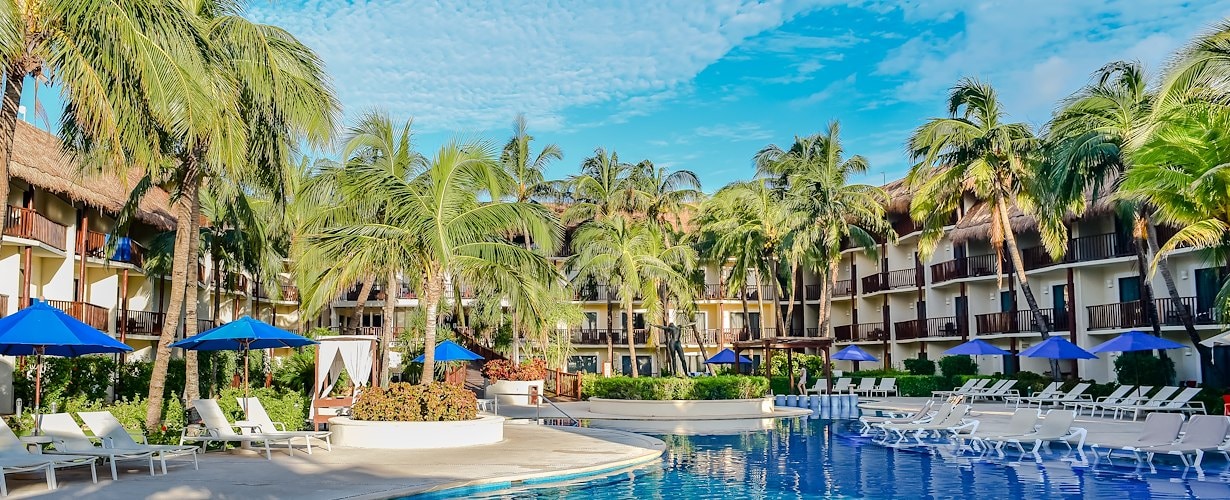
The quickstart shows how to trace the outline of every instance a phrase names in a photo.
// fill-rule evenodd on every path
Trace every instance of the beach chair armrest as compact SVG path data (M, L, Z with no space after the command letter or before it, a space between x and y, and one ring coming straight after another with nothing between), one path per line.
M980 421L976 419L964 419L960 425L948 428L947 430L951 431L954 436L962 434L973 434L977 431Z
M1088 432L1086 428L1077 427L1073 427L1070 434L1063 439L1068 440L1075 438L1079 438L1077 445L1074 448L1078 450L1084 447Z
M1203 401L1189 401L1186 405L1188 409L1201 412L1207 414L1207 409Z

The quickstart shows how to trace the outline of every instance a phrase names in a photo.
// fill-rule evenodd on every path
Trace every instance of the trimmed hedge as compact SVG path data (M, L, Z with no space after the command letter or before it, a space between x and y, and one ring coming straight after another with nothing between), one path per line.
M287 431L305 430L309 412L310 402L308 397L300 393L260 387L250 389L249 396L260 400L262 405L272 421L285 423ZM231 421L246 420L245 414L237 399L245 396L244 388L225 388L217 399L219 406Z
M458 421L475 419L477 414L477 401L474 393L461 387L442 383L423 385L403 383L394 383L387 388L373 387L365 389L354 402L351 411L352 416L355 420L378 421Z
M582 395L586 399L592 397L607 399L645 400L711 400L748 399L764 397L769 392L769 380L759 376L741 376L728 375L720 376L690 378L668 377L584 377Z

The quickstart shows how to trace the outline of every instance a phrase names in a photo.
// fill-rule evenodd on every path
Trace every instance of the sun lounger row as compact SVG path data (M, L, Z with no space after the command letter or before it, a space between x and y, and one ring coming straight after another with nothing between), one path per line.
M1015 387L1018 381L1010 379L996 381L992 383L992 379L969 379L962 386L952 390L942 391L932 391L932 398L944 398L956 396L962 396L972 401L980 399L986 400L1001 399L1020 396Z
M181 434L180 445L190 442L200 442L203 450L211 443L221 443L224 450L228 443L238 443L242 446L260 445L263 449L267 459L272 459L272 445L285 443L289 454L293 455L295 440L302 440L308 454L312 454L311 439L318 439L326 443L326 449L331 450L331 431L285 431L284 423L280 428L270 418L257 398L237 398L242 408L246 410L247 421L230 423L216 401L209 399L193 400L193 406L201 417L204 433L191 435L186 427Z
M1102 449L1109 460L1115 452L1131 453L1136 460L1152 463L1156 454L1178 455L1186 467L1200 467L1205 453L1218 452L1230 460L1227 437L1230 432L1230 418L1220 415L1193 415L1187 423L1186 429L1181 432L1184 421L1184 415L1173 413L1150 413L1146 417L1142 431L1136 440L1120 444L1094 444L1089 447L1097 454ZM1192 455L1193 459L1189 460L1187 455Z
M1197 388L1185 388L1180 391L1180 387L1170 386L1161 387L1150 396L1144 396L1154 389L1150 386L1120 386L1108 396L1093 401L1065 402L1065 406L1072 408L1079 413L1088 410L1091 416L1098 414L1102 415L1111 414L1117 419L1130 413L1135 421L1141 413L1154 412L1172 412L1188 414L1208 413L1202 401L1192 401L1201 391Z
M848 393L871 396L884 396L897 395L896 378L882 378L876 384L876 378L869 377L860 379L858 385L852 384L852 378L843 377L838 379L834 384L831 393L835 394ZM812 388L807 390L807 394L824 394L829 393L826 380L820 378Z

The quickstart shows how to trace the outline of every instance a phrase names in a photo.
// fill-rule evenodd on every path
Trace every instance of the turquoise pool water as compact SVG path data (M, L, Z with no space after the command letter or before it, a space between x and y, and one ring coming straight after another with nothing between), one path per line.
M894 449L883 447L859 436L856 422L813 419L793 419L778 422L771 430L724 435L680 436L656 436L667 442L668 449L660 462L594 479L537 487L527 487L481 492L458 492L443 498L520 499L546 498L577 499L683 499L870 498L874 499L957 498L982 499L1015 498L1230 498L1230 473L1224 460L1214 459L1207 463L1202 474L1161 463L1155 472L1135 467L1133 460L1095 463L1093 457L1059 451L1044 455L1041 463L1019 457L993 458L955 457L923 447Z

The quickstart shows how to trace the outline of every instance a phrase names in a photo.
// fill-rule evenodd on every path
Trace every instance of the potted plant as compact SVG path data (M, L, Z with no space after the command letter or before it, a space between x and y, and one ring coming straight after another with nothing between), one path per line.
M493 360L486 363L482 370L489 383L486 387L484 397L488 399L497 399L499 404L530 405L538 403L528 395L532 393L541 394L544 388L547 369L545 360L539 359L527 359L518 365L510 360Z

